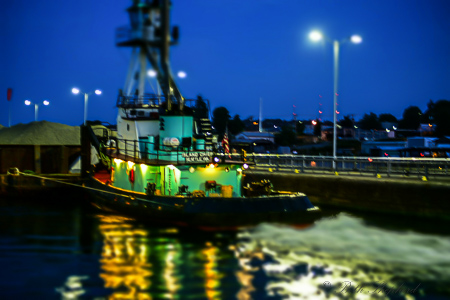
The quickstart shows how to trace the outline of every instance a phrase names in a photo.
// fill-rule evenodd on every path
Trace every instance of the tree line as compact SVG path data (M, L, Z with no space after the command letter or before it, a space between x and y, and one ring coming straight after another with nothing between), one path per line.
M440 137L450 134L450 100L439 100L435 102L433 100L429 100L426 111L422 112L420 108L416 106L410 106L405 109L400 120L388 112L378 115L372 112L364 114L362 118L356 122L351 115L344 116L337 124L345 128L353 128L356 126L365 130L383 130L382 123L387 122L397 124L397 129L412 130L417 130L421 124L430 124L435 127L434 135ZM242 120L238 114L232 117L226 107L221 106L214 109L212 113L212 124L220 139L222 139L227 130L229 135L234 136L244 131L257 131L259 126L258 121L254 121L252 117ZM298 121L296 122L279 119L265 119L263 122L263 128L279 128L279 135L286 136L289 141L295 140L296 135L302 135L305 128L305 123L315 121L314 134L319 135L323 123L319 120ZM198 96L196 107L204 113L207 108L202 97Z
M359 122L360 128L370 130L384 129L380 126L382 122L388 122L397 123L399 129L406 129L417 130L421 124L429 124L435 126L435 135L438 136L450 135L450 101L446 100L440 100L436 102L430 100L427 105L425 112L422 112L420 108L416 106L410 106L405 109L402 116L402 119L398 120L391 114L381 114L378 116L373 113L365 114Z

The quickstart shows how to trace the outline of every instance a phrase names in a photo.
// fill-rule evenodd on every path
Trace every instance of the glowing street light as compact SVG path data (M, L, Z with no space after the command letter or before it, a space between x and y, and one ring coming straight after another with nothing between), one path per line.
M150 68L147 72L147 74L148 76L153 78L157 77L157 73L158 74L155 70L151 69ZM177 74L178 77L181 78L185 78L187 77L187 73L184 71L178 71Z
M312 31L309 36L309 37L311 40L316 42L321 40L323 39L323 35L320 32L316 31Z
M309 35L310 39L315 42L325 39L333 45L334 61L334 87L333 110L333 169L336 170L336 153L337 125L337 114L339 113L337 109L338 84L338 75L339 59L339 55L340 43L350 40L353 43L358 44L362 42L361 36L357 35L353 35L348 38L340 42L337 40L332 40L325 36L319 31L312 31Z
M157 72L155 70L151 69L147 72L148 76L149 76L153 78L157 76Z
M73 89L72 87L72 93L76 95L80 93L83 94L84 94L84 125L86 125L87 114L88 98L91 93L92 95L92 92L86 93L81 92L79 89L74 87ZM93 92L97 95L101 95L102 93L102 91L98 89L97 89Z
M29 100L25 100L25 105L29 106L33 104L34 104L35 110L35 120L37 123L38 119L38 115L39 105L41 104L37 103L33 103L33 102ZM42 103L43 105L47 106L51 103L47 100L44 100Z
M356 43L354 44L358 44L362 42L362 40L361 36L357 35L352 35L350 38L351 42Z
M184 78L188 77L187 76L186 72L182 71L179 71L177 74L178 77L183 79Z

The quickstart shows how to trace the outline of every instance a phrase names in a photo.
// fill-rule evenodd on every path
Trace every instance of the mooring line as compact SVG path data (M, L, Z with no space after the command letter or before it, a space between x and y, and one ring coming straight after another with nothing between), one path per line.
M107 191L91 187L87 187L82 185L75 184L62 181L46 177L31 174L25 173L19 171L19 174L26 176L33 177L46 180L55 182L68 185L77 187L91 190L99 192L106 193L119 196L126 197L130 198L132 200L136 198L136 197L124 194L121 194L114 192ZM164 206L168 206L172 207L171 205L158 202L146 199L139 198L140 201L148 202L151 203Z

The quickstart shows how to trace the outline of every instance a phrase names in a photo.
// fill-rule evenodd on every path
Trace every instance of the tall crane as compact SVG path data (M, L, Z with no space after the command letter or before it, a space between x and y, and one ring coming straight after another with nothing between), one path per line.
M121 27L116 30L116 45L120 47L130 47L133 49L124 88L121 96L127 97L133 95L137 98L137 104L143 103L145 91L145 82L147 74L147 63L148 61L156 72L157 80L167 102L167 111L178 111L182 112L184 108L184 100L175 81L170 67L169 56L169 47L177 43L179 35L179 31L177 26L170 27L170 9L169 0L133 0L133 4L127 9L130 20L130 26Z

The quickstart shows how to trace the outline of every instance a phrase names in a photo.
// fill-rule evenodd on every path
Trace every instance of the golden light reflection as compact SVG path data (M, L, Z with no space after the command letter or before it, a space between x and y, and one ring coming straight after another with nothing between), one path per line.
M220 280L222 276L217 270L217 257L219 250L217 247L212 246L212 244L206 241L206 248L202 252L206 259L204 267L205 275L205 286L207 299L220 299L221 293L219 289L220 285Z
M166 286L171 295L175 295L178 290L180 289L180 285L176 279L176 265L174 261L175 260L177 256L177 252L172 250L168 251L165 262L166 262L166 267L164 268L164 272L163 277L166 283Z
M99 228L103 238L103 247L100 261L102 270L99 276L104 280L104 287L115 290L107 299L153 299L151 291L153 281L158 282L158 286L153 288L160 289L159 280L163 280L165 290L164 299L176 299L181 287L179 269L181 262L180 256L181 248L171 236L178 234L178 228L158 229L158 234L164 235L164 239L153 235L145 228L139 227L132 223L133 219L116 216L99 215L100 223Z
M104 281L105 288L117 289L110 295L110 299L151 299L151 297L146 291L151 285L150 277L152 276L151 265L147 260L148 254L147 242L149 234L147 230L140 228L135 228L130 224L125 222L129 220L121 217L109 216L99 216L102 223L99 226L100 231L104 238L103 248L100 261L102 272L100 276ZM126 288L125 292L122 288Z
M100 262L101 271L99 275L104 281L104 288L112 289L112 293L106 299L178 299L189 293L195 293L192 298L199 297L203 299L223 299L227 288L222 285L222 281L226 276L223 272L223 266L219 265L219 259L223 250L212 241L199 244L190 242L188 235L176 228L149 228L138 225L131 219L112 216L99 216L100 220L99 229L103 237L103 245ZM198 276L200 280L193 283L192 279ZM198 291L199 283L202 288ZM200 259L190 259L196 257Z

